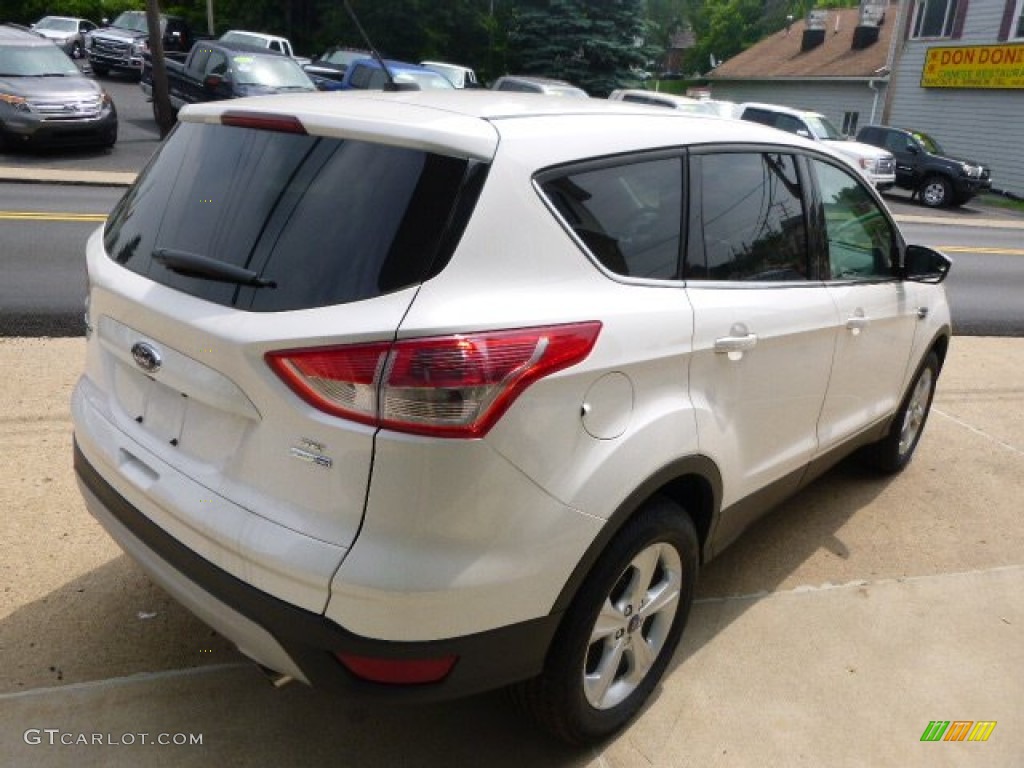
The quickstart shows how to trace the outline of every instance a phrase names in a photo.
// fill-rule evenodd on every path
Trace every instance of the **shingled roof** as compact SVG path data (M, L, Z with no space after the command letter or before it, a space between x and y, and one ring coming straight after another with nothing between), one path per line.
M850 77L878 78L878 70L887 65L887 57L898 16L898 3L889 3L877 42L859 50L852 48L854 31L859 21L859 8L829 9L825 27L825 39L823 43L807 51L800 51L807 20L795 21L788 31L784 29L766 38L745 51L722 63L707 76L712 80L750 79L755 80L789 78L796 79Z

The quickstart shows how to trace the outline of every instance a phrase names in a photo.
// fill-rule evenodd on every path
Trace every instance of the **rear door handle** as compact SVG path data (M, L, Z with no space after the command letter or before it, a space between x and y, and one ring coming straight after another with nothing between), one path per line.
M736 333L740 329L733 328L730 335L716 339L714 343L714 351L719 354L727 354L731 360L740 360L745 352L754 348L758 341L758 336L753 333Z
M854 312L854 314L846 320L845 327L856 335L870 324L870 319L864 315L863 310L859 309Z

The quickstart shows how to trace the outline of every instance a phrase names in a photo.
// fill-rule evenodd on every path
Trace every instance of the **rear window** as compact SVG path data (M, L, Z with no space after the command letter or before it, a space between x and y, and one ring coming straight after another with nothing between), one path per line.
M477 190L484 168L460 159L399 147L246 128L182 123L111 214L103 236L109 258L159 283L212 302L258 312L304 309L368 299L422 282L442 268L458 239ZM152 257L157 249L184 252L250 270L276 286L255 288L178 273Z

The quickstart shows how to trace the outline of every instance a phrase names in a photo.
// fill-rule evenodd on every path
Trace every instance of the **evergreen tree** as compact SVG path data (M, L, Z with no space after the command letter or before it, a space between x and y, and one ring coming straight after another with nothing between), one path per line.
M515 6L508 34L511 68L519 73L540 75L567 80L596 96L605 96L615 88L636 83L636 70L643 68L651 57L650 44L644 39L648 31L644 0L520 0Z

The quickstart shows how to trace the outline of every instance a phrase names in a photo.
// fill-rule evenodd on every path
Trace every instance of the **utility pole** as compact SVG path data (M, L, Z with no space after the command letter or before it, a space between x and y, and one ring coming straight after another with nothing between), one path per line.
M149 36L149 48L151 62L153 86L152 91L154 116L162 139L170 132L176 121L170 101L160 21L160 12L157 0L146 0L146 13Z

